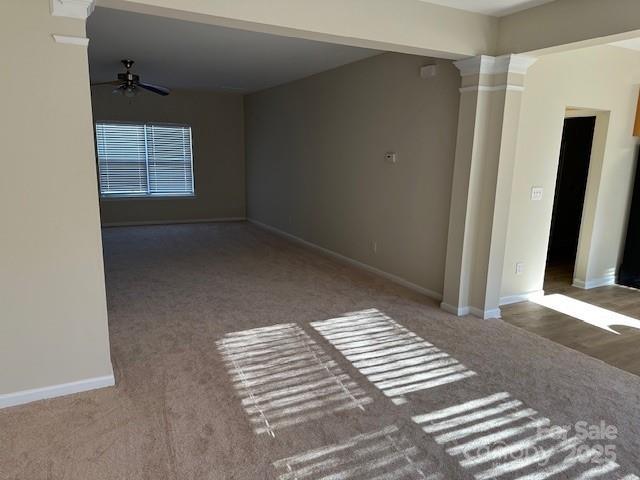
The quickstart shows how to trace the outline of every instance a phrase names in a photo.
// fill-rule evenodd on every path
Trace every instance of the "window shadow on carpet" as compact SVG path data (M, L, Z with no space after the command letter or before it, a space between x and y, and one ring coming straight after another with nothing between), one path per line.
M506 392L502 392L412 417L415 422L453 457L478 480L500 479L539 480L550 478L638 480L635 475L622 475L620 467L615 461L615 446L610 438L595 439L586 437L588 430L594 427L577 423L573 426L558 426Z
M290 323L226 334L217 344L231 374L234 385L241 398L242 405L249 416L255 432L259 434L267 433L274 437L276 430L314 420L339 411L354 409L364 410L364 406L372 401L365 393L299 326Z
M370 381L397 405L407 402L406 394L425 390L463 380L476 374L454 358L405 328L377 309L369 309L344 315L338 318L310 323L318 332L339 351Z
M377 431L356 436L343 442L330 445L275 462L274 466L279 474L279 480L359 479L374 480L445 480L442 475L434 471L434 466L407 438L401 435L397 427L390 426Z

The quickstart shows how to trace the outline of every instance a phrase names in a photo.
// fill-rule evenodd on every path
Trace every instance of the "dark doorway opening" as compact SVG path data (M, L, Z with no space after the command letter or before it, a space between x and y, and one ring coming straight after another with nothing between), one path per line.
M636 166L636 171L634 187L629 215L625 247L623 261L619 271L618 284L638 289L640 289L640 250L637 245L640 245L640 154Z
M545 289L553 289L553 283L568 286L572 283L581 225L595 125L595 115L589 117L565 118L558 170L549 244L547 255L547 267L545 283Z

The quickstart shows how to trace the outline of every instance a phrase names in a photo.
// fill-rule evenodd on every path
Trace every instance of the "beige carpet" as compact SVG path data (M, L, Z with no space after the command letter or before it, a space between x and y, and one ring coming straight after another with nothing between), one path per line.
M5 479L333 479L632 478L640 463L640 378L498 321L453 317L439 310L437 303L361 271L340 264L246 224L235 224L118 228L104 230L104 242L112 355L118 386L0 411L0 478ZM575 422L617 427L616 438L603 440L576 438ZM596 462L599 445L612 445L617 462ZM563 437L558 426L572 427Z

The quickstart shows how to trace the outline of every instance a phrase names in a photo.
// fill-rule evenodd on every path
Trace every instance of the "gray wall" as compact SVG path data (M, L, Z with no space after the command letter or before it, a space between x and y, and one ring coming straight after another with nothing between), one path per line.
M394 275L438 294L442 293L459 96L459 73L449 61L439 61L438 76L428 79L420 79L419 67L434 61L414 56L387 53L245 97L245 124L248 202L248 217ZM384 162L384 153L397 151L399 161L395 165Z
M240 217L245 217L245 181L243 119L243 96L234 94L174 90L167 98L151 94L141 95L130 101L124 97L113 95L109 87L93 87L92 92L92 103L94 120L103 120L184 123L191 125L193 142L195 198L149 199L121 200L117 199L100 200L102 224L185 221Z

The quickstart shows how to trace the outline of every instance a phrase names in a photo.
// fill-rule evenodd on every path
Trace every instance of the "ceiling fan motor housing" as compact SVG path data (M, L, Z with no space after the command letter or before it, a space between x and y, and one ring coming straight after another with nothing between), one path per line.
M127 72L125 73L119 73L118 76L118 80L120 80L129 84L135 83L139 82L139 75L130 73L131 72Z
M118 85L113 92L123 94L126 96L135 96L139 88L164 96L169 95L170 90L164 87L141 82L139 75L132 73L130 70L135 61L128 59L120 60L126 69L126 72L117 74L117 80L112 82L104 82L91 85L102 85L100 84Z

